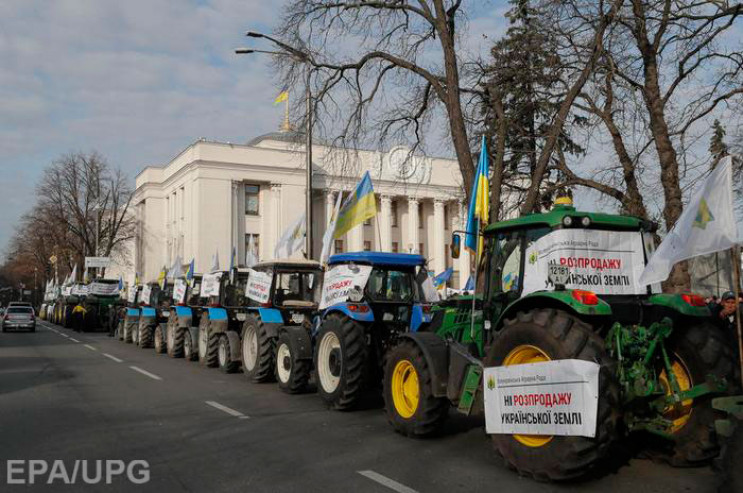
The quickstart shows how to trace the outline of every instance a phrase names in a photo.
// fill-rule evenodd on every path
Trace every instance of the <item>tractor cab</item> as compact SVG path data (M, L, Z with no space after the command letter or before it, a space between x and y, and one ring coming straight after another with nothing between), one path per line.
M430 321L431 304L439 300L425 265L425 260L421 255L374 252L355 252L331 256L329 260L321 307L330 310L340 310L354 319L379 322L389 331L416 331Z

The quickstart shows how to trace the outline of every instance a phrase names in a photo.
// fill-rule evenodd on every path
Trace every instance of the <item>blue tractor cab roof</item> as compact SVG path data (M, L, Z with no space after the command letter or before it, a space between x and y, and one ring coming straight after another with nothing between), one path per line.
M330 265L353 262L353 263L374 265L397 266L401 266L408 267L425 265L425 258L417 254L409 254L382 252L353 252L337 254L330 256L328 263Z

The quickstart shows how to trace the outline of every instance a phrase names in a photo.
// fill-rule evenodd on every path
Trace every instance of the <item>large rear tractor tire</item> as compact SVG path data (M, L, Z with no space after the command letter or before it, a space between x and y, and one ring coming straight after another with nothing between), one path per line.
M227 374L236 373L239 369L240 366L239 361L234 361L232 358L232 348L230 344L230 340L225 333L219 337L218 348L218 364L220 371Z
M241 341L241 353L243 365L243 371L246 378L251 381L257 383L270 382L274 378L275 350L276 339L268 334L265 324L260 320L254 316L248 316L244 322Z
M725 336L717 327L705 323L696 325L675 328L666 345L676 379L682 391L705 382L707 375L727 379L730 394L734 394L738 387L732 376L734 372L734 356ZM707 464L710 460L718 456L720 449L714 423L716 419L725 418L724 414L712 408L711 402L715 395L706 395L696 399L684 401L676 408L668 408L662 416L674 422L670 431L674 440L660 443L659 450L649 452L653 458L677 467L690 467ZM668 379L664 369L659 378L662 386L669 388Z
M318 336L315 354L315 366L317 375L318 393L330 408L338 410L350 410L357 405L366 387L367 363L369 350L367 346L364 327L355 321L343 315L337 314L330 314L322 323Z
M297 351L291 338L287 333L283 332L279 336L277 344L275 372L279 388L283 391L290 394L297 394L306 391L310 377L311 369L311 360L296 359Z
M168 349L167 347L168 355L172 358L179 358L184 357L184 341L187 334L189 332L187 328L179 326L176 321L176 323L168 325Z
M165 354L167 350L165 330L167 330L161 325L157 325L159 326L155 329L154 342L154 348L156 354Z
M138 332L138 337L137 341L140 348L149 348L153 347L154 331L154 326L148 325L144 327L140 326Z
M218 349L220 334L214 332L209 330L208 323L201 325L199 330L198 353L198 360L200 365L209 368L213 368L218 366Z
M384 393L385 409L388 419L394 430L406 436L417 437L430 436L439 431L447 416L450 405L448 399L433 396L431 372L426 359L418 345L411 341L404 341L392 349L387 356L384 379Z
M519 474L543 481L560 481L582 476L601 462L612 449L617 439L620 414L619 386L615 378L617 364L607 353L603 339L595 333L590 325L571 314L556 309L535 309L525 312L518 312L516 318L506 320L504 327L490 348L485 360L485 367L523 364L565 359L576 359L600 363L596 437L493 434L492 439L495 448L509 466L517 470Z

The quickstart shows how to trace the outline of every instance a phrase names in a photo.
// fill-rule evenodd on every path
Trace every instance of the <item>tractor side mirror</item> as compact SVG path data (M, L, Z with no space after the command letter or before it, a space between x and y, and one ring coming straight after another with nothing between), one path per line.
M461 249L461 236L456 233L452 235L452 241L450 247L451 255L452 259L457 259L460 257Z

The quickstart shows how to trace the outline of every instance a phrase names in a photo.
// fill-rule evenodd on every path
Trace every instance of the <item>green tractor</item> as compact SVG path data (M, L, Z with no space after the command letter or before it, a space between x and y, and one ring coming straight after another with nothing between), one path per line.
M710 313L701 297L690 294L661 294L659 286L640 285L638 279L654 247L655 224L634 217L578 212L571 206L561 205L546 213L529 215L488 225L483 231L485 246L482 256L484 287L476 296L450 301L437 308L431 324L419 331L401 334L399 344L388 353L384 381L385 410L392 427L403 435L420 437L437 433L452 406L465 415L483 414L495 448L509 466L538 480L561 480L579 477L599 464L623 437L635 432L661 438L658 450L671 465L703 464L720 452L718 433L732 428L727 416L743 412L743 398L731 395L738 390L733 340L710 323ZM461 238L456 232L452 244L453 255L458 258Z

